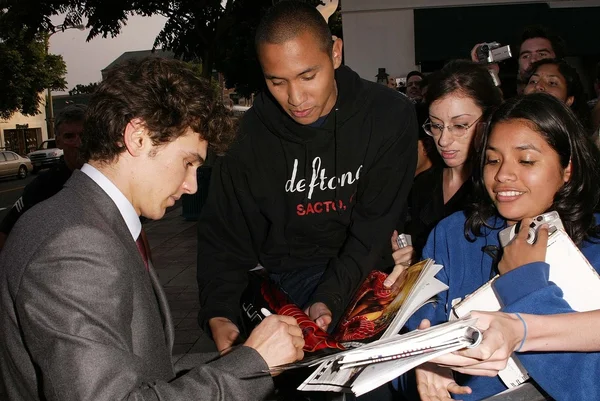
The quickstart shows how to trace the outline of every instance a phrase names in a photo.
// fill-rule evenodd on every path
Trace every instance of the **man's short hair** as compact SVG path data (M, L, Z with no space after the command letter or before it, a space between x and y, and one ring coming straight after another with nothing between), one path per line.
M406 79L407 83L409 79L414 76L418 76L422 79L424 79L424 75L420 72L415 70L410 72L409 72L406 77Z
M73 105L69 105L60 111L55 120L54 124L55 130L55 134L58 135L60 131L59 130L59 125L66 123L83 123L85 119L85 115L87 108L84 104L74 104Z
M522 44L527 40L535 38L544 38L551 42L553 52L555 53L555 58L560 59L565 57L566 53L566 45L564 41L561 37L550 32L546 27L539 25L532 25L526 27L523 32L518 46L519 55L520 53Z
M181 136L190 128L199 134L201 138L209 142L209 147L220 153L224 152L235 139L235 123L230 112L218 101L217 92L208 81L198 76L188 65L181 61L161 58L145 58L124 63L110 70L95 92L90 101L85 123L81 149L84 160L112 161L124 150L123 135L127 125L131 120L139 118L149 132L152 142L156 145L169 143Z
M320 44L320 49L326 53L331 54L333 43L331 32L324 18L315 7L303 2L297 1L281 1L269 9L261 20L256 32L255 41L256 50L258 51L260 46L265 43L276 44L281 44L293 39L307 31L311 32Z

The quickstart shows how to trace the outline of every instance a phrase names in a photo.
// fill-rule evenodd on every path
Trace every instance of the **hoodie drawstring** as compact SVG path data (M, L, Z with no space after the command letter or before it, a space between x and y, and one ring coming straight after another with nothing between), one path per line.
M307 184L308 187L309 183L309 177L313 176L311 171L309 175L309 172L310 165L308 162L309 156L308 147L306 143L304 143L304 170L304 176L306 180ZM302 204L305 210L308 204L308 189L303 192Z
M337 106L334 110L334 177L338 177L338 152L337 131L337 114L338 110ZM340 180L335 187L334 196L334 202L338 215L341 215L342 211L341 203L340 205L339 200L339 190L341 179Z

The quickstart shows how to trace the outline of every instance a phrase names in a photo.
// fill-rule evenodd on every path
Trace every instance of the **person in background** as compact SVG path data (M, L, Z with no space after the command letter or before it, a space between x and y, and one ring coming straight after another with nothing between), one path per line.
M388 82L387 86L392 89L397 90L398 86L395 77L388 77Z
M506 97L511 97L515 92L517 95L522 94L530 74L530 68L532 64L539 60L547 58L555 58L562 59L566 54L566 47L563 39L556 35L550 33L548 29L540 25L534 25L526 27L522 33L518 45L512 48L513 55L517 55L518 59L517 83L516 92L514 88L503 87ZM483 43L478 43L471 49L471 58L473 62L478 62L476 49ZM491 64L486 67L495 70L497 74L499 70L498 64Z
M598 102L600 98L600 63L599 61L596 65L595 70L593 86L594 92L595 97L592 99L588 101L588 105L591 111Z
M385 285L391 285L405 267L418 260L430 232L437 223L445 217L463 208L471 191L472 151L472 142L477 130L477 123L485 121L486 114L502 102L501 92L494 86L492 79L485 67L467 60L457 60L447 64L439 71L428 76L428 89L426 99L428 118L423 125L424 132L432 138L442 161L416 178L411 193L409 223L404 232L411 235L413 245L399 249L396 243L397 232L391 238L395 268L386 281Z
M416 104L422 102L423 98L421 83L424 77L422 73L418 71L412 71L407 74L406 81L406 93L409 98Z
M529 75L531 74L531 66L536 62L543 59L563 59L566 55L566 47L563 39L558 36L553 34L545 27L539 25L527 26L522 34L518 49L518 63L519 67L518 74L518 80L522 86L521 92L527 83Z
M530 66L530 74L523 94L540 93L548 93L563 102L572 109L577 116L584 127L591 133L591 119L589 107L586 102L586 97L578 72L564 60L552 59L546 59L538 60Z
M63 157L59 163L47 171L40 174L23 189L23 193L0 223L0 252L8 236L17 221L25 212L38 203L43 201L58 193L71 175L72 171L78 168L83 164L79 156L79 147L81 143L86 106L77 104L68 106L59 113L55 121L56 146L63 151Z

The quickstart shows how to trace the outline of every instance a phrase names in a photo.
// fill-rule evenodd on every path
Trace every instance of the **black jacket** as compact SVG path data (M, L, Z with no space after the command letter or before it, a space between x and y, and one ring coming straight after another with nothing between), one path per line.
M420 258L421 254L429 235L433 229L441 220L458 211L464 210L472 190L472 180L469 178L458 190L448 202L444 204L443 183L443 176L444 166L440 165L435 165L431 168L423 172L416 177L409 197L409 209L406 221L401 222L404 227L404 232L411 235L412 245Z
M9 234L18 219L28 210L35 205L53 196L59 192L72 174L72 169L71 171L62 160L60 163L49 170L41 174L32 181L25 187L21 196L5 217L0 224L0 232Z
M389 238L408 196L416 163L417 124L413 105L405 96L382 85L363 80L348 67L340 67L335 74L338 90L338 101L322 127L315 128L298 124L285 114L268 93L260 94L241 122L239 140L224 157L217 161L212 174L208 198L203 208L198 227L198 278L201 306L199 321L205 327L209 318L220 316L237 321L240 297L247 283L247 271L259 264L272 272L281 272L321 265L328 266L310 302L324 302L337 317L357 286L381 259L382 249L389 246Z

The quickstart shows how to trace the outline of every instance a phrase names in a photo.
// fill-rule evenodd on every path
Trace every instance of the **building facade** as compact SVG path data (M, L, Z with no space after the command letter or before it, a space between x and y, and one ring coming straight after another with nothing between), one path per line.
M0 119L0 148L4 150L10 150L22 156L26 156L30 152L35 150L43 141L48 139L47 125L46 120L46 103L45 96L39 107L39 113L33 116L26 116L17 112L8 120L4 120Z

